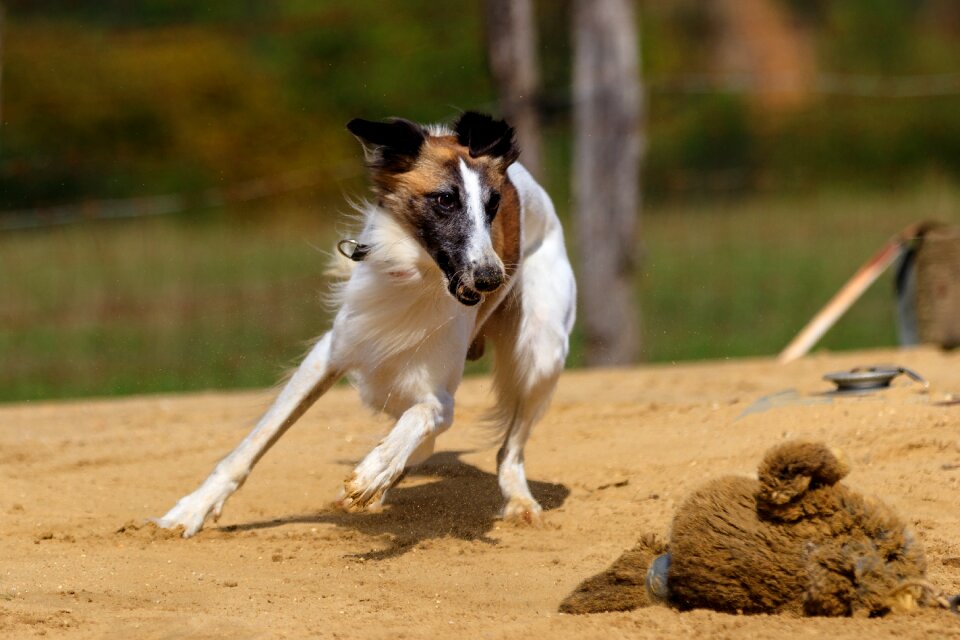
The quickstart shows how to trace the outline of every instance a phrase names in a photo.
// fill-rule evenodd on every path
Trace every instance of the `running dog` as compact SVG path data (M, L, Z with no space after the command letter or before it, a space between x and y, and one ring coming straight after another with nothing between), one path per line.
M345 480L336 504L346 511L377 510L406 467L420 463L432 453L436 437L452 425L455 393L462 378L465 357L479 357L488 339L493 346L496 404L491 416L503 439L497 457L499 486L505 499L503 517L536 524L542 511L529 489L524 470L524 447L532 428L547 408L568 351L568 341L575 317L575 281L565 248L562 229L549 196L517 160L519 154L510 125L479 113L465 112L450 126L424 126L399 118L378 122L354 118L346 127L361 142L376 201L360 206L365 226L357 239L349 242L348 274L334 292L338 308L331 330L318 340L250 434L220 462L199 488L179 500L156 524L167 529L182 528L184 538L196 534L210 515L217 520L227 499L241 486L258 460L318 398L345 374L355 383L365 404L396 419L391 431L356 467Z

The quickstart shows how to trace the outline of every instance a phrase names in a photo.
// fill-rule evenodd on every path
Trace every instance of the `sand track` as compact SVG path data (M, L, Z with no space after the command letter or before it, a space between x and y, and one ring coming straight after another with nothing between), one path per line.
M159 515L203 479L217 459L235 445L270 398L269 391L0 406L0 636L183 638L339 637L482 638L771 637L814 633L840 637L960 637L960 619L938 612L881 621L729 616L701 611L681 614L662 608L585 617L559 616L556 605L580 580L602 569L645 531L665 533L676 502L705 479L723 473L751 474L767 446L789 437L824 439L846 451L855 467L847 482L865 493L881 496L913 523L927 550L931 579L949 591L960 592L960 405L936 405L946 392L960 392L960 356L925 350L819 355L784 367L760 360L566 374L545 422L535 431L527 456L533 491L547 509L545 526L539 530L506 525L496 518L499 503L493 453L479 424L490 384L484 378L468 380L459 394L456 424L439 442L439 453L395 488L382 514L345 515L325 507L352 466L389 426L362 409L350 388L336 387L267 455L241 491L227 503L222 521L186 541L142 524L146 517ZM904 381L880 396L829 400L810 394L827 388L818 378L826 371L883 361L913 366L932 381L929 395ZM768 410L741 416L757 399L792 387L799 398L768 402Z

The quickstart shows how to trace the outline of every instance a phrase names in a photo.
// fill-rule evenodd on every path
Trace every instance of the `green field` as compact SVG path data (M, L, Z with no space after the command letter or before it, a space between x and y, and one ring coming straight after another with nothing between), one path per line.
M0 234L0 401L261 386L273 384L327 325L329 315L322 302L326 256L343 221L335 212L346 207L333 204L324 214L245 218L211 215L199 224L179 218L85 223L51 229ZM910 222L931 217L958 223L960 190L941 181L930 181L911 190L862 194L821 193L788 197L760 196L649 206L642 217L643 271L636 285L642 307L647 360L656 362L774 354L885 239ZM819 348L844 349L895 344L895 324L891 277L887 276L829 333ZM581 362L575 336L571 365Z

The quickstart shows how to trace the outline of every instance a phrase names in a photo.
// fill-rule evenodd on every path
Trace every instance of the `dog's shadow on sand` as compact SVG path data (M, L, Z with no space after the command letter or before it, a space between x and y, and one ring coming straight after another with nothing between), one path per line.
M367 560L381 560L401 555L413 549L418 543L431 539L446 537L496 544L488 535L498 521L503 502L496 475L481 470L460 460L461 451L436 453L422 464L408 471L405 476L388 494L383 511L376 513L346 513L333 510L223 527L224 531L247 531L280 527L290 524L333 524L339 527L355 530L369 536L391 536L388 548L351 555ZM532 493L546 512L563 504L571 491L564 485L530 480L529 485ZM411 478L430 478L435 481L406 486Z

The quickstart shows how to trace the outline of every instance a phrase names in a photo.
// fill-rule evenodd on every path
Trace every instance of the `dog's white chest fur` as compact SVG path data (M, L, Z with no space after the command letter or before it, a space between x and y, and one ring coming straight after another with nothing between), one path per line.
M441 273L429 262L429 257L396 228L396 223L380 212L371 212L363 238L375 247L391 247L388 257L375 248L363 263L357 264L340 292L340 308L335 321L334 358L345 365L365 404L375 410L398 416L413 403L420 401L424 395L435 392L438 382L451 397L462 378L463 363L475 326L478 307L466 307L447 294Z
M422 246L387 212L370 203L362 209L365 223L360 240L371 248L367 257L357 264L343 259L342 265L350 275L337 292L335 301L339 308L334 324L333 360L343 364L367 407L397 417L410 405L441 389L452 397L461 381L465 355L477 328L479 306L463 306L447 293L444 276ZM525 253L562 254L548 261L550 272L566 266L561 229L547 197L522 165L511 165L509 173L517 188L521 206L521 235ZM546 272L536 296L528 296L527 304L556 308L538 309L537 313L559 318L563 331L561 362L565 357L566 334L572 322L572 292L562 290L553 295L551 289L557 284L563 289L572 280ZM539 262L521 265L517 276L495 295L504 297L523 281L523 269L543 269ZM555 361L555 354L542 354Z

